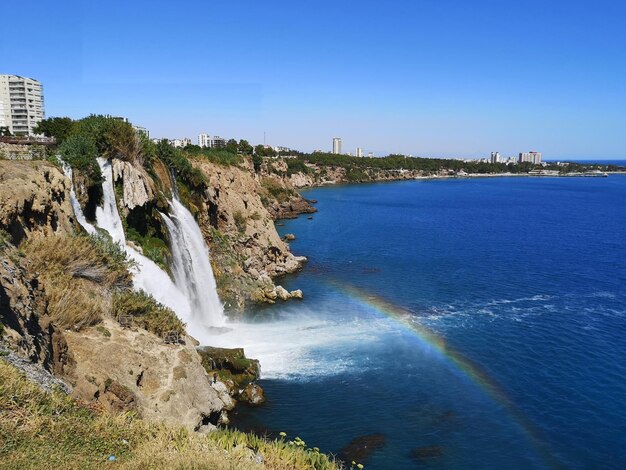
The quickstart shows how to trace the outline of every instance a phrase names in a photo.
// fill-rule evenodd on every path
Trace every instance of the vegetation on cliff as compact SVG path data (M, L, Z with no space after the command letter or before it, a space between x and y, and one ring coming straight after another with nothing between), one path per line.
M198 434L182 428L147 423L131 413L109 414L99 407L80 404L61 392L47 393L29 381L16 369L0 359L0 459L3 468L12 469L37 468L95 468L115 463L118 468L197 468L226 469L266 468L271 469L333 469L339 467L331 458L303 445L287 442L282 439L268 440L253 435L227 430L206 434Z

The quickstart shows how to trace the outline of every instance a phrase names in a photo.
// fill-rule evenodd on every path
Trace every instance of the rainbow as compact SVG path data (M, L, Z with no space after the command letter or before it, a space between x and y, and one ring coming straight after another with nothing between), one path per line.
M509 413L513 421L536 449L546 465L550 468L558 468L562 467L549 450L537 429L506 394L504 389L479 366L467 358L446 343L445 339L415 321L415 316L410 311L398 306L379 296L365 291L357 287L335 281L329 281L331 286L368 309L373 313L390 319L414 335L427 350L436 353L440 360L467 378L482 390L496 403Z

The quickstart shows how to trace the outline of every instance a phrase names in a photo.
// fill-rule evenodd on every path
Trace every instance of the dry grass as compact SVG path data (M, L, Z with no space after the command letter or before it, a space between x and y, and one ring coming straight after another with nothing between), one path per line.
M47 394L30 382L13 367L0 360L0 467L5 469L54 468L72 469L97 468L113 465L117 468L134 469L166 468L179 469L337 469L337 465L326 456L313 450L279 441L270 441L235 431L220 431L206 435L190 432L184 429L146 423L129 414L111 415L101 410L80 405L61 393ZM115 462L108 462L109 456L115 456Z
M121 314L133 316L136 325L159 336L163 336L167 332L175 331L180 334L185 334L185 326L172 310L156 301L153 297L143 291L139 292L126 290L128 291L118 291L113 294L111 313L116 318Z
M96 237L63 235L37 238L29 241L23 247L30 266L39 276L48 299L48 313L56 324L64 328L80 329L100 322L104 313L108 310L108 294L111 289L130 286L131 279L128 269L129 265L121 249L107 240Z

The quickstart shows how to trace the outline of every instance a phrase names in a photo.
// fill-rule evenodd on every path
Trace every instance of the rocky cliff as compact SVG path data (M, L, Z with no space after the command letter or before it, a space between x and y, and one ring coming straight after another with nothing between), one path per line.
M0 227L10 234L13 244L18 244L34 235L41 235L48 236L57 233L68 233L72 231L74 220L74 216L69 199L69 182L58 168L46 162L40 161L0 161Z
M208 187L196 214L201 228L211 250L213 265L221 298L235 311L241 311L248 301L274 302L277 297L273 279L285 274L299 270L306 261L305 257L294 256L289 250L288 246L279 236L274 225L273 217L261 198L269 196L251 166L222 166L210 162L198 160L194 163L208 179Z

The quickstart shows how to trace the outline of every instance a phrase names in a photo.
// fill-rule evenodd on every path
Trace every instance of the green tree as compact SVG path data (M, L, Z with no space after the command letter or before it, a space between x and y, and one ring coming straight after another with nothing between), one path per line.
M252 156L252 161L255 173L259 173L260 172L263 161L263 160L262 156L256 153Z
M237 153L238 151L238 145L236 140L235 139L232 139L228 140L225 146L225 150L231 153Z
M48 137L54 137L59 145L63 143L71 133L76 123L70 117L52 117L43 120L38 123L34 130L35 134L42 134Z
M101 172L96 160L98 153L95 143L89 136L77 134L73 134L68 137L59 148L59 152L63 160L73 168L85 172L95 181L101 181Z
M251 155L253 152L253 147L249 143L247 140L242 139L239 141L238 148L238 152L245 155Z

